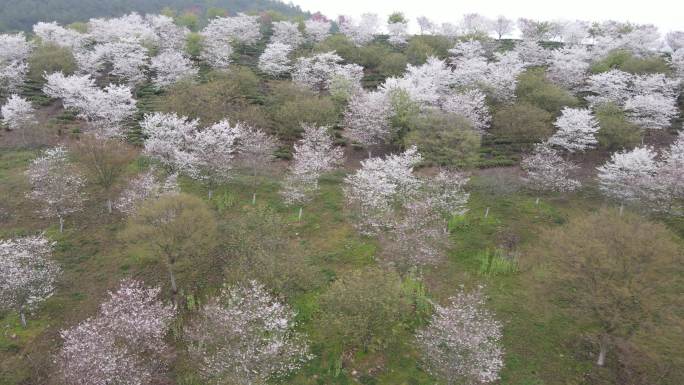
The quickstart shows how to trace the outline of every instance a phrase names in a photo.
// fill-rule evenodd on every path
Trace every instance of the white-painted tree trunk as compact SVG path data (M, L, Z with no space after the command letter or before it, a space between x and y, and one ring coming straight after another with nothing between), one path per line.
M299 209L298 217L298 221L301 221L302 216L303 212L303 208L301 206Z
M256 203L256 192L254 192L252 198L252 205L255 205Z
M607 344L603 337L599 344L600 348L600 349L597 361L597 365L602 367L605 365L605 361L607 352Z
M113 213L112 212L112 201L111 199L107 199L107 209L109 214Z
M22 327L25 328L27 327L27 324L25 314L23 308L19 310L20 320Z
M488 207L487 206L484 216L484 218L487 218L488 217L490 208Z
M176 294L178 290L177 287L175 276L173 272L172 268L169 267L169 274L171 285L172 293L175 294Z
M60 233L63 233L64 222L64 218L60 216L59 219L59 229Z

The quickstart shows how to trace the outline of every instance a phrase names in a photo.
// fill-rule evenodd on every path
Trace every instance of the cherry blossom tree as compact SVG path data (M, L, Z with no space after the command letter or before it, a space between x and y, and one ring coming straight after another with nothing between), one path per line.
M152 82L157 89L162 89L184 80L192 80L198 76L198 69L193 65L192 61L181 52L177 50L168 49L151 58L150 67L154 74L152 80Z
M576 46L583 43L585 39L589 37L589 23L579 20L572 21L566 21L560 22L559 29L559 34L563 42L567 45L572 46Z
M122 40L131 39L155 43L157 39L154 29L147 23L143 17L136 13L132 13L116 18L92 18L87 22L88 38L95 43L108 43Z
M26 328L26 312L33 311L41 302L53 295L55 288L55 283L61 272L59 266L51 260L52 244L43 234L36 236L30 236L0 241L0 309L7 310L16 310L19 315L22 326Z
M671 58L671 64L674 68L675 74L679 79L681 83L684 78L684 48L682 48L672 53Z
M161 51L172 50L178 51L183 49L185 47L187 36L191 31L186 27L176 25L171 17L164 15L155 15L149 14L145 16L146 23L147 22L156 35L156 45Z
M69 215L82 210L85 197L83 190L86 181L75 168L69 163L67 150L60 146L46 150L40 157L32 161L26 173L32 190L26 195L32 199L38 201L41 205L39 213L48 218L59 218L60 232L63 232L64 218Z
M311 57L302 57L298 59L293 69L292 78L294 82L310 88L315 91L321 92L329 89L336 77L341 77L346 79L354 85L354 88L360 88L360 82L363 75L363 68L356 64L341 64L342 58L333 51L314 55Z
M548 50L544 49L536 40L524 40L515 45L514 51L526 67L533 66L543 66L547 64L551 54Z
M588 79L587 91L593 94L586 97L592 105L596 105L609 102L615 103L616 105L623 106L625 102L630 96L630 83L633 77L630 74L613 68L612 70L592 75Z
M61 72L45 75L46 81L42 91L47 95L53 98L60 98L64 107L73 109L79 113L79 117L86 119L96 129L96 135L104 137L117 137L122 135L122 125L133 116L136 110L136 102L129 87L111 84L103 89L96 87L93 79L89 75L77 76L79 75L64 76Z
M253 185L256 187L258 173L269 168L270 164L274 159L274 153L278 146L277 139L267 134L264 131L242 124L238 139L238 148L236 162L252 172L253 180ZM256 204L256 192L254 192L252 202Z
M260 25L259 26L258 16L250 16L241 13L233 17L217 17L210 20L208 25L202 30L202 34L205 38L205 42L211 45L214 50L224 44L236 44L253 45L261 38Z
M356 226L360 232L364 234L373 235L390 226L394 209L411 200L417 193L422 184L419 178L413 175L413 169L422 159L416 148L412 147L401 154L391 155L385 158L372 158L362 161L360 169L345 178L344 185L345 196L349 205L359 217Z
M248 284L225 287L219 294L200 309L199 314L185 329L185 335L189 343L189 352L198 364L201 376L211 384L231 383L248 385L255 384L265 384L270 380L296 371L306 362L312 358L308 351L306 336L295 331L295 312L287 305L279 302L267 292L264 286L252 280Z
M304 22L305 28L305 32L307 40L313 43L317 43L323 41L330 35L330 31L332 24L330 21L326 20L313 19L309 19Z
M81 49L83 45L87 43L87 35L81 33L75 30L69 28L65 28L59 25L55 22L45 23L47 22L38 22L33 27L34 34L39 37L42 43L47 44L53 44L62 47L70 48L75 51Z
M591 110L587 109L578 109L566 107L561 112L561 116L554 122L554 126L558 129L548 141L549 144L560 147L569 152L573 153L579 151L583 151L595 147L598 143L596 135L599 129L598 122L592 115Z
M278 43L288 45L294 49L298 47L302 43L304 39L297 23L286 21L277 21L272 23L273 33L270 42L273 43Z
M514 29L514 20L509 19L502 15L499 15L492 23L492 30L496 33L499 40L501 40L503 36L510 34Z
M420 29L420 34L422 35L428 33L432 33L436 32L437 28L437 25L430 19L425 16L419 16L416 20Z
M471 89L466 91L458 93L449 93L441 103L444 111L459 115L465 118L471 124L473 128L483 133L490 126L491 118L486 102L486 95L478 89Z
M476 384L489 383L499 380L499 371L503 368L502 323L495 319L495 314L486 308L486 300L482 287L470 292L462 291L450 298L448 306L435 305L435 312L428 326L417 332L416 339L429 372L444 380L446 384Z
M125 384L140 385L148 384L165 369L167 355L170 348L164 341L164 336L168 331L176 312L173 306L163 304L159 299L160 288L147 288L139 281L127 279L122 281L118 290L109 294L110 298L102 304L96 316L85 320L71 329L64 330L60 333L64 342L56 360L60 369L60 374L65 382L87 385Z
M675 98L656 93L649 93L636 95L626 100L624 107L627 113L628 118L631 122L641 126L647 129L661 129L670 127L672 121L678 114L678 110Z
M173 174L167 177L162 185L155 175L154 170L150 170L140 174L131 180L118 198L114 203L114 208L119 211L127 215L131 215L135 213L140 206L148 199L156 199L165 194L173 194L181 192L176 181L177 174Z
M423 106L438 106L440 99L450 91L451 86L455 84L456 79L453 72L449 68L444 61L434 57L428 57L425 64L418 66L408 65L406 72L401 78L388 78L381 88L383 92L393 92L397 90L404 90L413 101Z
M672 51L676 51L680 49L684 48L684 31L672 31L667 33L665 37L665 41Z
M27 41L23 32L15 34L0 34L0 91L9 92L16 91L20 85L24 83L29 67L27 61L30 54L34 46Z
M109 70L108 74L125 81L132 86L146 80L146 70L149 59L148 52L138 39L130 38L126 38L121 40L99 44L94 47L92 51L84 51L75 53L75 57L79 65L80 70L85 73L95 74L97 72L102 73L106 70Z
M466 34L476 34L486 35L491 28L491 21L484 16L477 13L469 13L463 15L461 22L462 31Z
M358 22L349 16L341 16L338 22L340 32L346 36L351 42L357 46L362 46L367 44L372 41L378 32L379 24L379 19L376 14L367 13L363 14Z
M382 257L387 263L403 272L405 272L414 267L437 264L444 258L446 245L448 244L448 235L443 229L443 218L430 199L416 199L405 204L402 211L402 215L394 217L390 224L390 230L382 233L383 244Z
M291 61L287 56L293 51L293 46L278 42L269 43L259 58L258 67L261 71L273 77L277 77L290 71L292 67Z
M467 205L470 194L465 191L465 187L469 181L469 176L462 172L447 170L441 170L436 176L424 182L427 196L427 198L430 202L433 210L442 215L443 221L448 222L452 217L463 215L468 211Z
M193 140L199 124L198 120L190 120L186 117L177 115L174 113L155 113L146 115L140 123L142 131L146 138L144 145L144 153L149 156L158 161L165 167L173 172L187 172L192 175L196 172L195 167L196 162L195 155L193 151Z
M564 160L557 151L546 143L541 143L536 145L533 153L524 157L521 163L521 167L525 172L523 179L527 186L534 190L539 191L568 192L573 191L580 187L580 182L570 177L573 173L579 167L569 161Z
M408 33L408 22L391 22L387 24L388 33L389 37L388 42L392 45L397 47L401 47L407 45Z
M308 124L302 124L304 131L302 139L294 145L293 163L283 184L282 196L287 204L303 203L311 199L314 192L318 190L318 180L321 174L332 170L343 161L343 150L334 145L333 139L328 132L328 127L319 127Z
M657 155L651 147L638 147L630 151L613 153L610 160L598 168L599 189L607 196L617 200L623 204L628 203L651 202L657 197L656 180L655 176L659 166L656 159Z
M553 82L571 90L578 90L583 87L587 78L590 65L590 61L591 57L589 52L584 46L575 46L552 51L548 73L548 78Z
M392 110L389 98L387 94L379 91L372 91L368 92L363 90L350 97L344 116L345 135L351 140L365 146L370 146L385 143L391 136L390 117Z
M35 111L31 103L19 95L13 94L7 99L7 101L0 109L3 124L8 128L12 130L24 130L36 122L34 116Z
M232 126L228 120L224 120L213 125L196 132L192 139L191 148L194 160L193 168L199 172L197 174L200 179L205 181L208 185L209 190L208 195L211 200L213 189L217 184L228 181L232 175L233 161L237 151L237 142L241 130L240 123Z
M684 214L684 131L680 131L679 135L675 141L663 155L663 159L660 163L656 177L660 192L660 196L656 203L661 203L656 209L678 215Z

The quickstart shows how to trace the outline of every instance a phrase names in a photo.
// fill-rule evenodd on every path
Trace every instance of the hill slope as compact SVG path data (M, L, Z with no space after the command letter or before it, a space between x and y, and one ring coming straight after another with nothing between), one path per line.
M63 24L86 20L93 17L119 16L123 14L132 12L145 13L154 13L168 7L178 10L195 9L204 10L210 7L217 7L227 9L230 13L269 10L276 11L288 16L296 16L304 13L299 7L276 0L110 0L106 1L96 0L23 0L18 2L14 0L0 0L0 32L21 30L30 31L33 25L39 21L56 21Z

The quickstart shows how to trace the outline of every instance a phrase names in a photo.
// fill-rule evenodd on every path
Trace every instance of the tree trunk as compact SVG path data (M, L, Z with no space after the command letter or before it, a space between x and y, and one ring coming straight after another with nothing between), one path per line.
M27 327L27 324L24 311L23 308L19 310L20 319L22 327L25 328Z
M213 191L214 190L210 189L208 191L208 199L211 200L213 195Z
M600 349L597 361L597 365L601 367L605 366L605 360L607 352L607 342L605 339L605 337L601 337L601 339L599 343Z
M172 292L174 295L177 294L177 290L178 292L175 276L171 267L169 267L169 274L171 285Z
M64 220L62 216L60 216L59 219L59 229L60 233L63 233Z
M252 201L252 205L255 205L256 203L256 192L253 193Z
M299 208L298 221L301 221L302 216L303 212L303 207L301 207Z
M107 209L109 214L112 214L112 201L111 199L107 199Z
M535 206L538 206L540 201L540 199L538 196L535 201Z
M623 215L624 208L624 204L621 204L619 210L619 216L622 217Z
M369 159L372 158L372 150L370 149L368 149L368 157Z
M484 216L484 218L487 218L488 217L490 208L488 207L487 206Z

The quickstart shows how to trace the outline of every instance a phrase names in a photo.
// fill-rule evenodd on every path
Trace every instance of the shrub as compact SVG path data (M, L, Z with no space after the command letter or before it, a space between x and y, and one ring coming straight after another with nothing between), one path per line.
M578 99L570 94L570 92L557 85L554 84L547 80L543 69L535 68L526 71L519 75L516 90L517 101L526 102L532 104L553 114L558 114L563 107L568 106L577 106L579 103Z
M601 147L611 152L632 147L639 144L642 136L640 127L628 121L623 110L614 104L610 103L598 107L595 112L597 118L599 122L600 129L597 135L598 140Z
M492 123L492 132L498 137L515 142L530 143L541 141L546 139L552 134L553 130L552 122L553 118L552 114L532 104L519 102L509 106L503 107L494 113Z
M455 165L459 166L471 164L477 160L480 143L480 135L472 129L471 124L465 119L456 115L434 110L421 113L410 122L410 130L405 139L405 145L416 145L426 162L442 165Z
M671 71L665 58L661 56L652 56L643 58L633 55L631 51L627 50L616 50L611 52L601 60L592 65L591 70L594 73L606 72L612 69L616 69L635 74L671 73Z
M44 82L43 77L44 73L51 73L60 71L67 75L73 74L77 67L74 57L70 49L52 44L44 44L37 47L33 52L29 60L29 68L28 78L33 81L38 82Z

